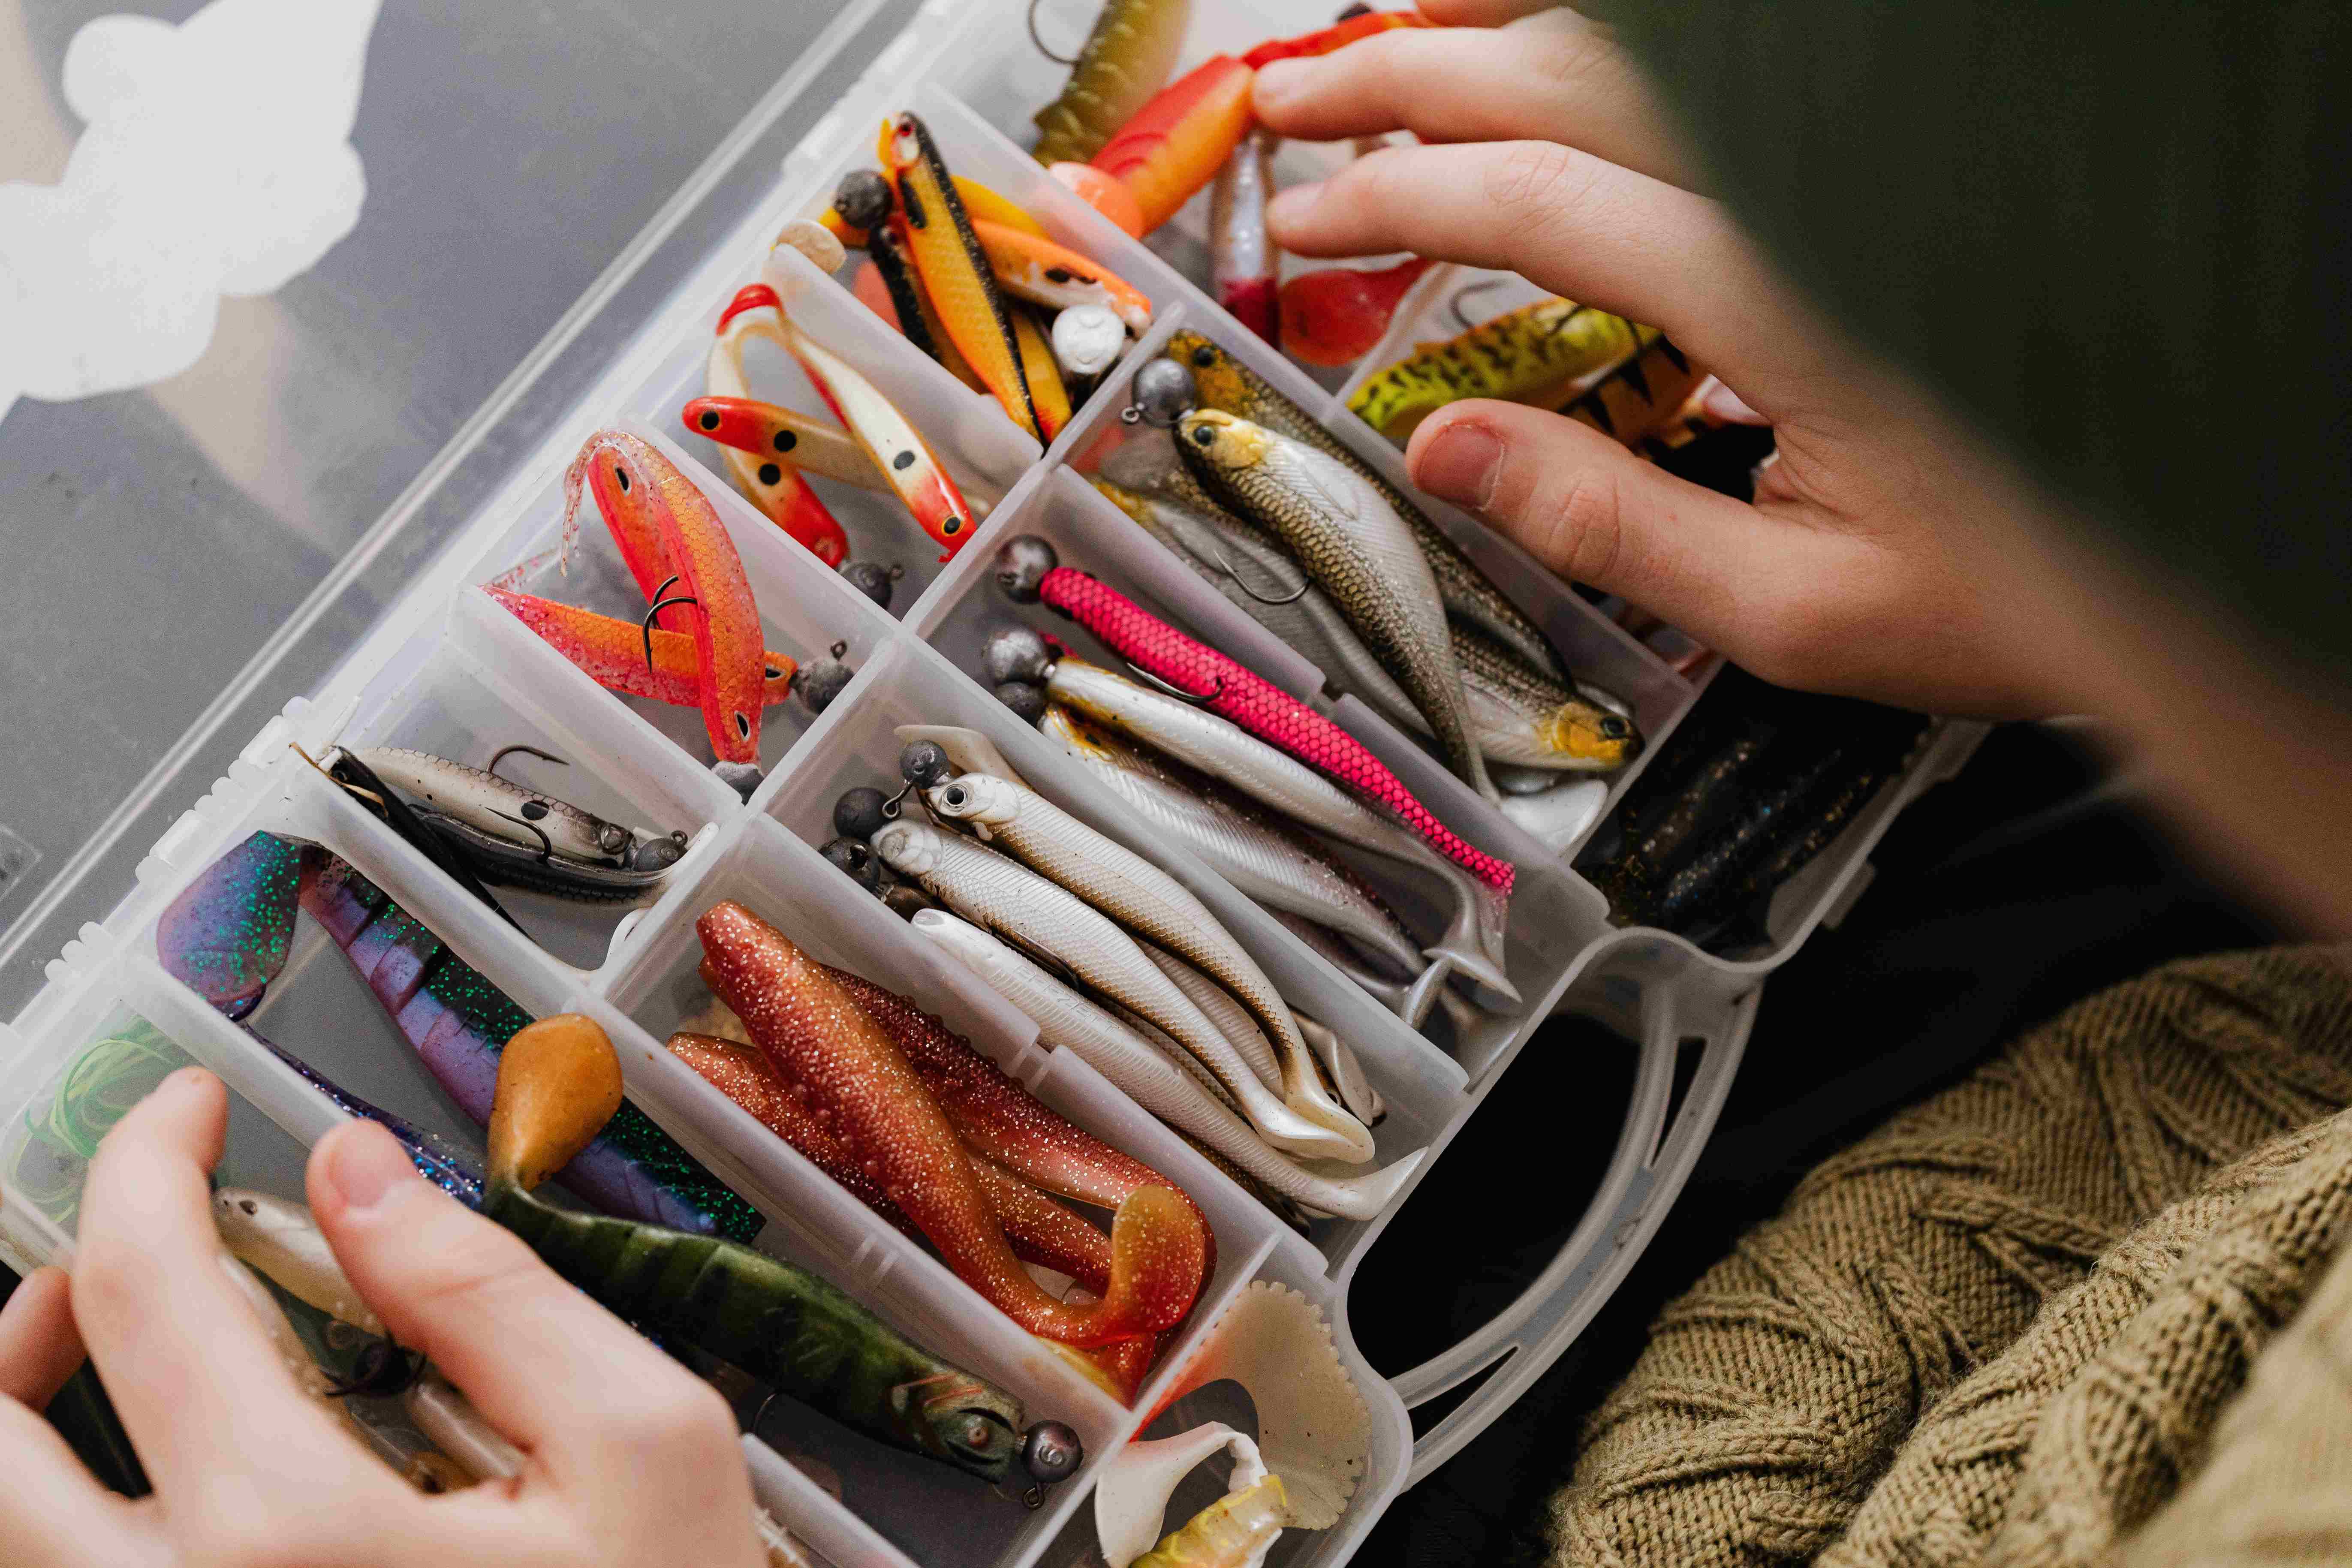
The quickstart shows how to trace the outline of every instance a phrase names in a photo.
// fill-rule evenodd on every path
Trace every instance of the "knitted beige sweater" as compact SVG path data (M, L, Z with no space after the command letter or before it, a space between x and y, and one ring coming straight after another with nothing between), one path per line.
M1572 1480L1553 1501L1556 1559L1575 1563L1836 1564L2088 1562L2170 1496L2260 1347L2307 1296L2352 1215L2352 1122L2318 1124L2352 1100L2352 980L2335 953L2303 949L2182 963L2084 1002L1955 1089L1910 1111L1810 1175L1785 1208L1660 1316L1645 1356L1591 1420Z

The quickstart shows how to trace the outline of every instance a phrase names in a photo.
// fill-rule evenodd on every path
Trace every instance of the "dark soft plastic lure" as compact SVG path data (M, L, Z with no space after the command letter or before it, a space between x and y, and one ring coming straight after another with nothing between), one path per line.
M257 832L207 868L165 910L157 927L158 955L165 969L230 1019L243 1019L259 1005L267 986L283 968L296 922L303 846L268 833Z
M438 938L344 862L323 855L314 874L306 866L301 905L323 925L446 1092L478 1123L488 1126L499 1052L531 1016L444 946ZM586 1201L610 1213L651 1220L679 1229L748 1240L762 1227L758 1211L720 1182L634 1105L624 1103L604 1133L562 1173L562 1184Z

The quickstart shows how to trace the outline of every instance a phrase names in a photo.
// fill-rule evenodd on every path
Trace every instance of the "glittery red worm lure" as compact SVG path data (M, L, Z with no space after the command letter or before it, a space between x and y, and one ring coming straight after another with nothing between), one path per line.
M1166 1186L1143 1186L1119 1204L1113 1218L1111 1275L1101 1300L1079 1307L1054 1300L1024 1270L988 1204L957 1132L891 1038L825 971L779 931L731 900L713 906L697 921L714 989L843 1143L866 1163L887 1196L920 1227L954 1271L1027 1331L1082 1348L1157 1334L1182 1321L1197 1297L1208 1233L1189 1201Z
M1034 535L1009 541L999 559L998 582L1016 603L1035 599L1082 625L1110 648L1191 700L1385 806L1436 849L1500 892L1507 894L1515 882L1515 867L1468 844L1438 819L1384 764L1343 728L1242 665L1171 626L1087 574L1055 563L1037 572L1054 555L1050 546Z

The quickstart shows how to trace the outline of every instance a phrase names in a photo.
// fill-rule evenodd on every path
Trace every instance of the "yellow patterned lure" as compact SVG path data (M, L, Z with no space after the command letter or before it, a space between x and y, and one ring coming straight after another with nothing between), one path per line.
M1170 79L1190 19L1191 0L1108 0L1097 16L1062 94L1033 117L1042 134L1034 151L1039 163L1088 162Z
M1350 409L1390 439L1402 442L1429 414L1451 402L1479 396L1556 408L1582 394L1591 384L1660 340L1659 331L1591 307L1553 298L1506 313L1449 341L1422 344L1412 354L1369 380L1350 399Z

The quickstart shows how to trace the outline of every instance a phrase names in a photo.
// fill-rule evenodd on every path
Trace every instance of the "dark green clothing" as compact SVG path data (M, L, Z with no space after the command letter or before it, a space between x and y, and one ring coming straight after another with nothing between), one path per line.
M1990 0L1599 0L1580 7L1613 24L1664 88L1715 169L1717 189L1833 315L1949 396L2095 522L2224 603L2288 651L2351 679L2352 308L2352 8L2336 0L2294 5Z

